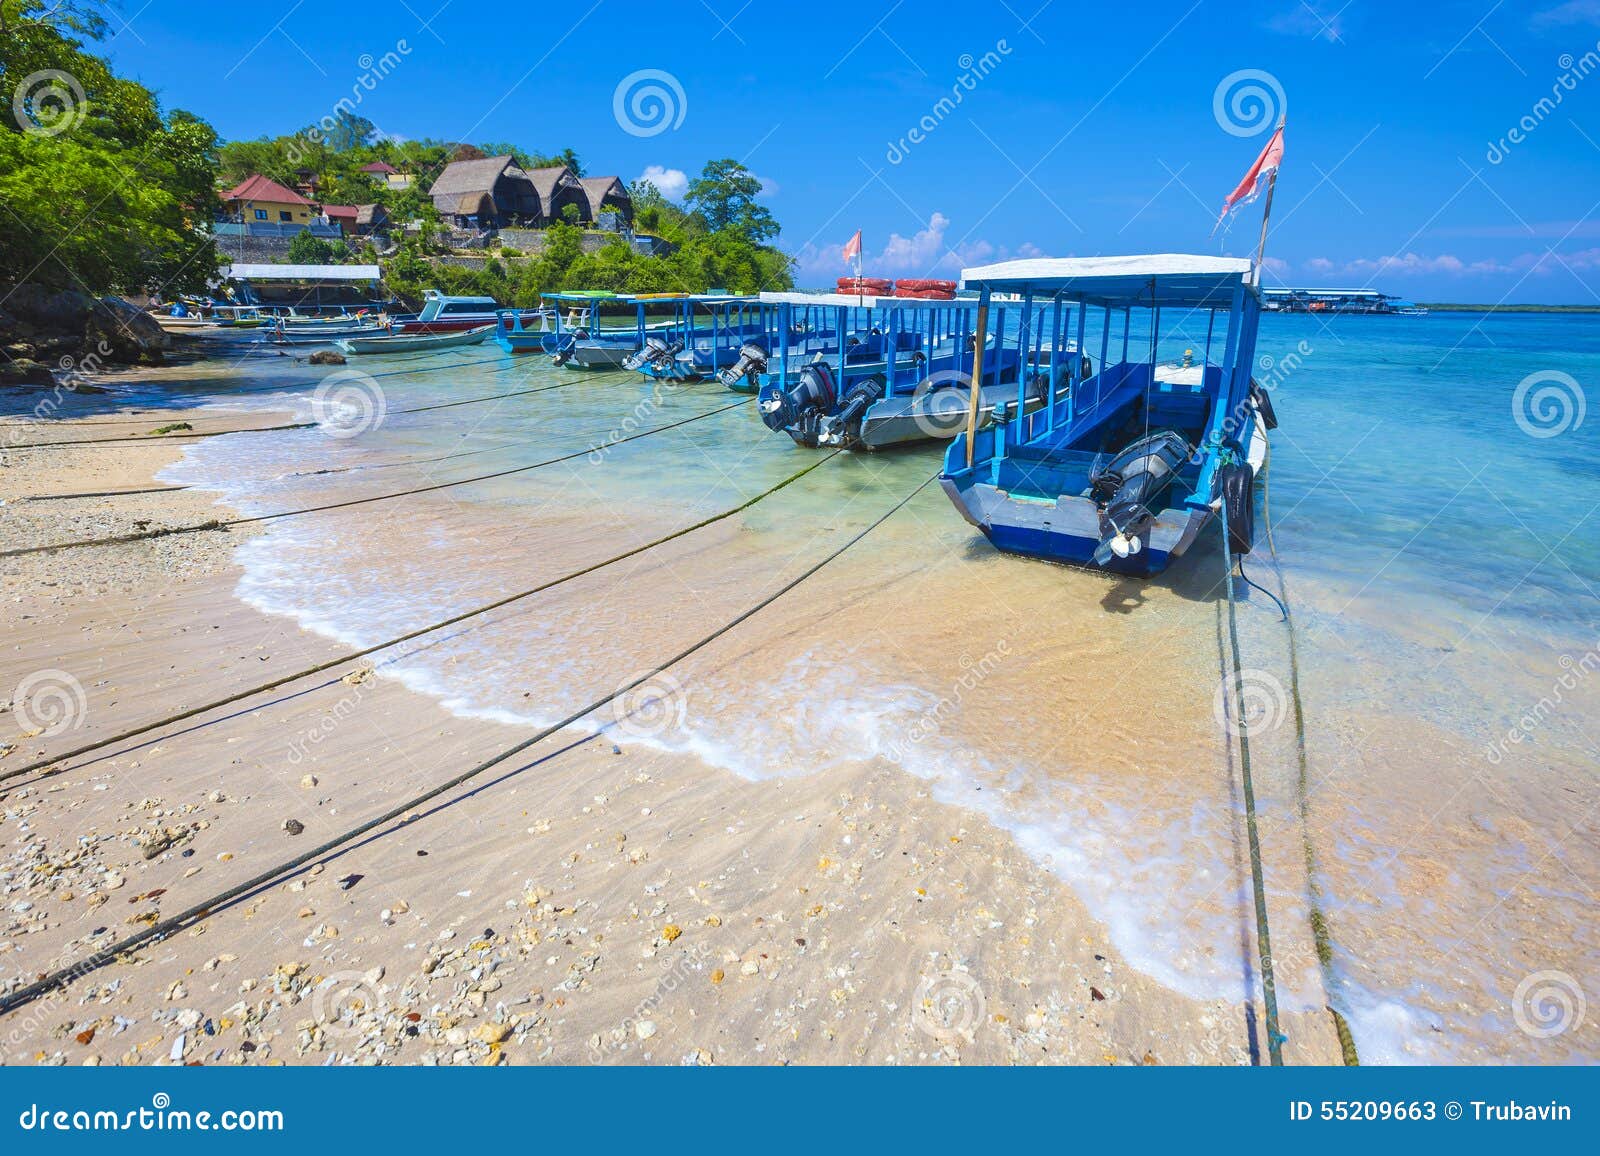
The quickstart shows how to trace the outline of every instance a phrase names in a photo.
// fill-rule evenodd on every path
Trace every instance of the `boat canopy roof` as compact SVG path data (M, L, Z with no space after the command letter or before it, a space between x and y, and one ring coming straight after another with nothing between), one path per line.
M380 280L380 270L378 265L312 265L290 264L250 264L234 263L229 268L226 278L235 280L276 281L334 281L367 282Z
M1023 259L962 270L962 287L1060 297L1101 305L1132 306L1228 307L1236 287L1247 283L1252 266L1250 259L1186 254L1157 254L1100 257Z

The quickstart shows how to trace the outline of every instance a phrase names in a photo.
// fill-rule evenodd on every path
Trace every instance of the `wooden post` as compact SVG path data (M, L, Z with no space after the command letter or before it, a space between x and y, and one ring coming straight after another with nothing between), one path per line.
M989 305L989 294L986 289L982 294L977 310L973 343L973 372L969 395L969 405L966 432L966 467L971 468L974 458L974 445L983 379L983 358L986 341Z

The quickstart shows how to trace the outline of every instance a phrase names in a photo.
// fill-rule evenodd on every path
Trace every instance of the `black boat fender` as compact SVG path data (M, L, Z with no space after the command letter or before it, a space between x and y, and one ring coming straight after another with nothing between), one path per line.
M1254 529L1254 471L1248 463L1234 462L1222 466L1218 473L1221 498L1225 508L1230 548L1235 555L1248 554L1252 548Z
M1254 404L1266 430L1270 431L1278 428L1278 422L1268 392L1260 386L1259 382L1252 378L1250 385L1249 394L1251 400Z

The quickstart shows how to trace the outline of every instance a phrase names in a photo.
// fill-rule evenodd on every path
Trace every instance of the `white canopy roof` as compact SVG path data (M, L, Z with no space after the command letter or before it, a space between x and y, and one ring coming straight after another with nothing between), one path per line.
M303 281L310 280L352 282L369 282L380 280L380 270L378 265L308 265L286 264L232 264L226 275L229 279L264 281Z
M1253 263L1245 258L1182 254L1154 254L1100 257L1023 259L962 270L962 283L965 288L987 287L991 290L1056 295L1103 303L1132 304L1227 305L1234 288L1247 278Z

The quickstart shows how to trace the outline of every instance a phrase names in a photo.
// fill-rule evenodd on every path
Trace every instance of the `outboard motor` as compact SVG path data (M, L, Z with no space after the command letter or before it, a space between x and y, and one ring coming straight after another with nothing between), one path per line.
M552 355L552 363L557 366L564 366L572 357L578 340L587 337L586 331L578 330L565 334Z
M675 340L669 343L657 336L647 337L644 347L629 356L624 363L625 368L636 370L648 365L664 376L671 376L676 356L685 348L682 340Z
M1150 507L1193 453L1186 439L1175 431L1164 429L1139 438L1108 460L1098 456L1089 474L1093 494L1104 503L1100 518L1102 538L1093 555L1096 565L1105 566L1114 558L1129 558L1143 551L1155 513Z
M869 407L883 396L885 385L885 378L875 375L856 382L846 395L836 415L822 417L818 424L817 441L819 445L848 445L859 441L861 419Z
M832 372L824 362L813 362L802 367L795 386L787 390L777 383L763 387L758 396L758 408L764 425L775 431L802 427L811 432L815 431L817 419L833 408L837 400L837 390ZM805 444L816 445L814 440Z
M741 380L748 379L750 385L759 387L759 376L766 371L770 354L767 349L757 342L745 342L740 347L738 360L731 366L721 371L718 375L719 380L730 389L738 389Z

